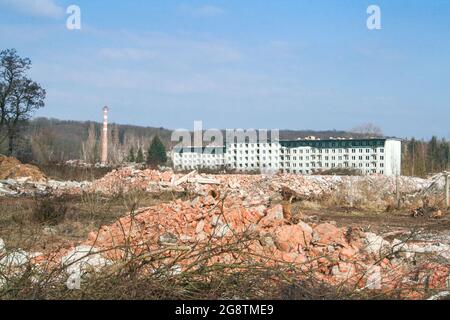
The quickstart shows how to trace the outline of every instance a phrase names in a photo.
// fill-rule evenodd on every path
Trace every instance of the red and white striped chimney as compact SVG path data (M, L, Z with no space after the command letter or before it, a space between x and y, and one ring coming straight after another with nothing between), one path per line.
M109 109L106 105L103 109L103 123L102 142L102 149L101 160L102 164L106 165L108 161L108 113Z

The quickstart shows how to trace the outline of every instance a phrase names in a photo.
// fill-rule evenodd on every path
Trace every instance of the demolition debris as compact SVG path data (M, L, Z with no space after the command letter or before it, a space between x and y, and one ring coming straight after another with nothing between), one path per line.
M70 193L95 192L110 196L137 190L152 193L167 191L179 191L190 195L190 200L177 200L130 212L112 224L91 232L85 241L74 243L72 247L49 253L28 253L20 251L4 254L0 262L0 268L20 265L28 260L39 266L48 263L67 267L67 276L64 280L69 288L77 288L86 278L86 274L121 265L136 257L151 264L144 272L152 273L164 271L166 275L172 276L213 265L263 265L267 266L290 265L295 270L299 281L312 277L322 283L334 286L354 287L360 290L397 291L405 298L423 298L427 290L447 291L450 280L450 247L448 242L416 238L387 240L379 235L354 227L342 228L331 222L321 223L311 222L300 216L294 217L289 205L295 199L300 201L329 199L337 194L345 195L344 200L356 203L370 196L370 200L384 207L400 193L405 200L442 188L437 179L400 178L381 176L354 177L334 176L302 176L287 174L269 175L209 175L192 172L186 175L176 174L171 171L139 170L122 167L91 183L59 182L48 180L41 182L6 180L1 182L0 191L5 195L20 195L34 192L49 193ZM216 248L232 248L221 251Z

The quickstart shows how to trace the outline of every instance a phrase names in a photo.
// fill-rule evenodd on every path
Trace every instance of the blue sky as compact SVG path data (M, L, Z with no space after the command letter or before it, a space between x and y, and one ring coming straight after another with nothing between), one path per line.
M450 138L450 0L391 0L387 1L341 0L314 1L298 0L244 0L211 1L143 0L118 1L94 0L0 0L0 49L16 47L21 55L30 57L33 62L32 77L47 89L47 106L36 115L75 120L101 120L102 105L109 105L113 122L159 127L192 129L194 120L203 120L205 128L349 129L370 122L379 125L388 136L428 138L433 135ZM367 7L372 4L380 5L382 15L382 30L371 31L366 28ZM71 3L81 7L82 30L66 30L66 9Z

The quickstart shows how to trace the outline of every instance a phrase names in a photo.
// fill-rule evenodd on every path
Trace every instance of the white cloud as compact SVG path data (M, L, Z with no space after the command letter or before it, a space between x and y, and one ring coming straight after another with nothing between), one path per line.
M113 48L105 48L100 50L100 56L107 59L114 60L142 60L153 59L156 57L156 53L152 51L148 50L139 49L133 48L121 48L117 49Z
M61 18L64 14L64 9L53 0L0 0L0 6L8 7L13 10L20 13L33 16L39 17L56 18Z
M123 32L120 35L123 48L102 48L99 52L100 56L110 59L121 60L127 59L132 60L156 60L161 64L178 65L183 64L188 66L197 65L237 63L243 60L243 54L239 48L232 44L218 39L209 38L194 39L184 36L176 36L158 33L146 33L142 34Z
M194 14L195 14L199 16L215 16L223 14L225 12L222 8L214 6L208 5L200 7L194 9Z
M184 5L183 5L179 7L179 9L181 13L190 15L196 17L213 17L221 15L225 13L224 9L220 7L211 5L206 5L198 7L192 7Z

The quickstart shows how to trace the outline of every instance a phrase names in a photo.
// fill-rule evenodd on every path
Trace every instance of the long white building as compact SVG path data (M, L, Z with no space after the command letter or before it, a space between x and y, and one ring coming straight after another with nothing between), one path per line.
M232 143L219 147L173 149L172 155L174 170L189 170L207 168L212 170L225 168L241 172L277 172L301 174L307 175L328 170L342 168L357 170L364 174L379 174L391 176L400 174L401 168L401 140L388 138L354 139L329 139L323 140L310 138L302 140L284 141L257 143Z

